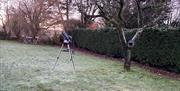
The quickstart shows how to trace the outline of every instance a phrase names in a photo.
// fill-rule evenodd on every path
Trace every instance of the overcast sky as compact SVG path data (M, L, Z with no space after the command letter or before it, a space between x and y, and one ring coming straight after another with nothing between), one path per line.
M173 8L172 12L173 20L177 18L180 13L180 0L172 0L172 3L171 4Z
M11 5L16 6L17 5L17 1L20 1L18 0L0 0L1 1L5 2L4 3L0 3L0 15L4 17L5 15L5 8L8 4L10 6ZM172 13L173 18L171 19L175 20L176 19L178 14L180 14L180 0L172 0L171 6L172 4L173 8ZM71 15L71 18L80 19L80 13L77 12L79 11L72 11L75 13ZM0 18L0 25L1 23L1 16Z

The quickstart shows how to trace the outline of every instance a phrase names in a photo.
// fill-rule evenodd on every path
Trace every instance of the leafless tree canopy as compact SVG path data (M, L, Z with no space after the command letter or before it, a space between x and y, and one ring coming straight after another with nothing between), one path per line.
M69 20L69 15L71 14L70 9L72 9L72 0L18 0L16 1L17 5L16 6L10 5L6 7L6 26L8 29L8 33L15 33L16 36L19 37L22 35L32 36L34 38L41 32L48 29L53 26L56 25L60 24L64 25L66 20Z
M82 0L78 3L80 3L79 7L79 11L85 16L89 16L93 17L95 15L91 14L88 14L86 10L91 9L91 6L94 6L98 8L98 15L95 16L100 16L104 18L104 19L115 27L116 27L121 45L122 45L126 53L125 60L124 68L127 70L130 70L130 66L131 62L130 63L131 54L131 50L133 47L138 36L143 32L144 28L158 26L163 25L165 20L167 20L170 10L169 3L170 5L170 0L161 0L157 1L153 0ZM125 33L125 31L128 32L136 31L135 36L134 34L133 38L128 41L127 41ZM94 9L92 10L97 10L95 9Z

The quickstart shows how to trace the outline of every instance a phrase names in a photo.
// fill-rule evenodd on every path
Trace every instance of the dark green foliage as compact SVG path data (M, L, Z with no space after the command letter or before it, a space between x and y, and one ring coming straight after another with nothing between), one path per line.
M6 37L7 36L5 32L1 31L0 32L0 40L4 40Z
M75 44L79 47L87 49L97 53L109 55L114 56L120 56L119 53L120 55L120 50L121 48L119 40L118 42L118 37L116 31L110 28L105 29L95 30L84 29L82 28L83 29L78 29L74 30L72 36L73 34L73 37Z
M156 29L146 29L143 33L138 40L134 49L133 50L132 59L144 64L149 64L149 65L176 72L180 73L180 30L178 29L174 30ZM118 39L117 33L114 29L110 28L106 28L106 29L97 30L83 29L77 29L72 32L73 38L76 45L76 46L90 50L97 53L113 56L118 57L122 57L123 55L123 53L121 49L120 43ZM132 37L133 34L125 34L129 36L128 37L127 39L131 39L129 38Z
M138 61L145 64L149 64L149 65L158 67L163 68L167 70L176 72L180 72L180 31L178 30L170 30L166 31L155 29L148 29L144 31L141 37L137 42L137 44L134 50L133 51L133 58L137 60L140 60Z

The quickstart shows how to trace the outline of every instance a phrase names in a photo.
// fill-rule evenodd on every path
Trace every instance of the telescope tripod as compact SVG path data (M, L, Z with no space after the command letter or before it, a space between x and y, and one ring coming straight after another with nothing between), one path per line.
M69 52L70 60L68 61L71 61L74 69L75 71L75 65L73 59L73 52L71 48L69 43L62 43L60 50L55 63L52 69L53 70L54 70L56 66L62 51L66 51ZM64 44L67 44L67 50L63 50Z

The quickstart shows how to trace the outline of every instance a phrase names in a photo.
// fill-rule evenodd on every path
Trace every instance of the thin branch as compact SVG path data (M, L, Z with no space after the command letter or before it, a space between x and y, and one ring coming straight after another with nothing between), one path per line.
M136 33L131 40L131 41L135 41L136 38L142 33L145 28L152 27L152 25L154 25L154 23L155 23L163 17L161 16L160 16L153 21L146 25L141 28L138 28ZM154 27L154 26L153 26L153 27Z

